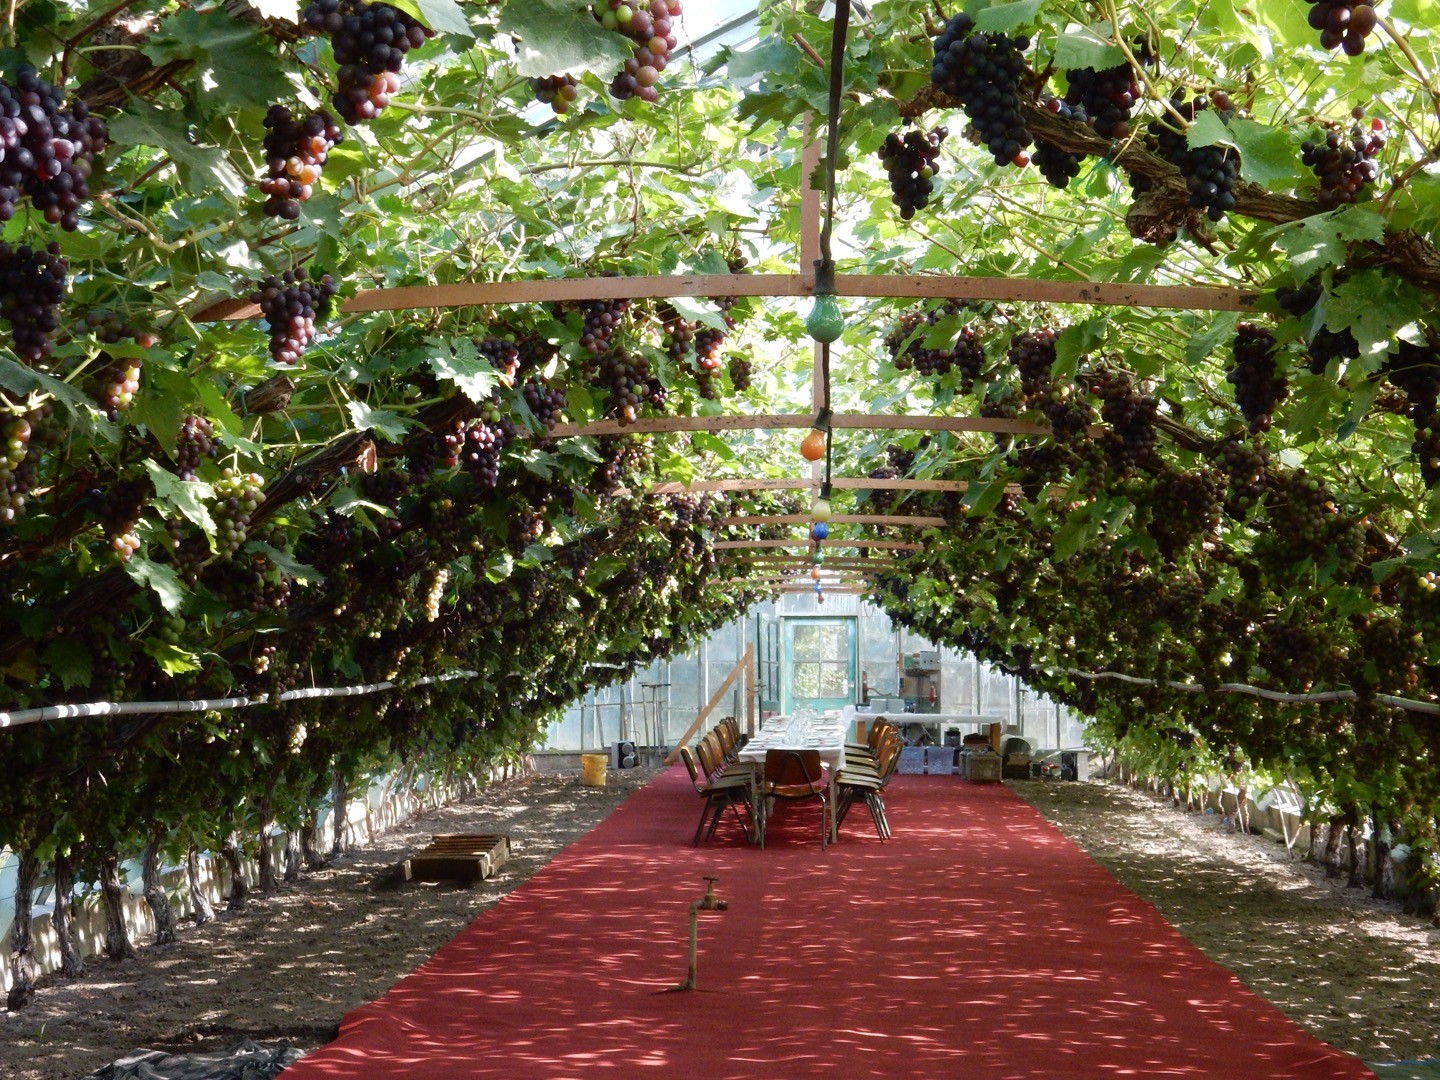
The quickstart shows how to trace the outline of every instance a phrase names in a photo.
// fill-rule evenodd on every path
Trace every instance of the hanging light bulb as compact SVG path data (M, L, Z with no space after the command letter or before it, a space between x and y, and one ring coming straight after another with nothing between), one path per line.
M820 567L817 565L812 568L810 577L819 584L821 573Z
M814 340L823 344L832 343L841 336L845 325L843 313L834 294L816 293L811 310L806 319L806 330Z
M812 519L817 522L828 522L832 515L830 500L822 495L816 495L812 501Z
M826 433L818 428L813 428L802 441L801 448L801 454L805 460L813 462L821 460L825 456L826 442Z
M816 521L811 528L811 538L817 542L825 540L828 536L828 525L822 521Z

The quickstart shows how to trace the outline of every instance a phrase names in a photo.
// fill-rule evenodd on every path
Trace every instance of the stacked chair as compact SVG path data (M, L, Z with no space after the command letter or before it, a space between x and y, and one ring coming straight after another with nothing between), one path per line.
M732 809L744 830L748 841L751 837L751 822L755 825L757 836L761 827L761 813L757 808L755 797L755 765L740 762L737 757L743 738L733 717L726 717L700 740L693 751L687 746L681 747L680 754L696 791L706 802L693 842L697 847L702 835L708 840L713 834L726 808ZM739 810L742 804L746 807L749 821Z
M872 725L865 744L847 744L846 766L835 776L837 830L854 804L864 799L882 843L891 836L883 799L883 793L897 767L903 740L891 725L881 720Z

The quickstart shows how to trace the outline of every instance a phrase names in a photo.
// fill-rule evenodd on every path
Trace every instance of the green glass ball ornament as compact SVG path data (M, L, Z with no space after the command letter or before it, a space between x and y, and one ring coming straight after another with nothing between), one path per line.
M844 329L844 317L835 295L817 294L814 298L813 306L806 320L806 330L815 341L822 343L832 343L840 337Z

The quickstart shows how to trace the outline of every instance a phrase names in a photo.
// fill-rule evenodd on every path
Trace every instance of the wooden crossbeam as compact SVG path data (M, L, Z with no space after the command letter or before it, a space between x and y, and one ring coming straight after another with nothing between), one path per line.
M812 548L814 543L807 538L795 539L717 541L712 543L712 549L723 550L777 549L800 547ZM892 541L834 541L827 539L824 543L824 549L850 548L907 551L924 551L924 545Z
M799 429L812 427L815 415L786 413L738 415L651 417L623 423L618 419L604 419L581 424L559 424L547 434L551 437L562 437L689 432L717 433L726 431ZM1030 421L992 417L860 414L846 413L832 416L831 427L837 430L902 430L972 432L1041 436L1052 434L1049 425Z
M823 481L819 478L727 478L684 482L660 482L648 489L648 494L661 495L706 492L769 491L780 490L817 490ZM831 483L834 490L904 490L965 493L970 489L970 482L965 480L919 479L876 479L853 477L833 477ZM1021 487L1017 484L1005 486L1007 491L1014 494L1021 494Z
M829 523L833 525L884 525L930 527L944 527L948 524L945 518L931 516L909 515L832 515ZM721 526L783 525L812 524L813 518L809 515L759 515L726 517L721 519Z
M665 765L673 765L679 758L681 749L704 723L715 709L738 677L744 674L753 656L754 644L747 644L743 655L727 675L719 687L676 743L674 747L664 760Z
M362 289L339 305L342 313L443 309L461 307L566 302L600 299L731 296L804 297L813 292L813 273L779 275L743 274L565 278ZM840 296L866 298L936 298L1200 310L1247 311L1257 306L1258 291L1220 287L1155 285L992 277L849 274L836 276L836 291ZM198 323L259 318L261 309L247 299L231 298L211 304L191 316Z

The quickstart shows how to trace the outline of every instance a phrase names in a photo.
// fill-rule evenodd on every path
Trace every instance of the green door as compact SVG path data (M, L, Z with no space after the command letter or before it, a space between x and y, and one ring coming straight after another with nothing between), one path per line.
M787 618L784 623L784 643L783 712L790 713L803 705L818 711L842 708L855 701L856 663L856 623L854 618Z

